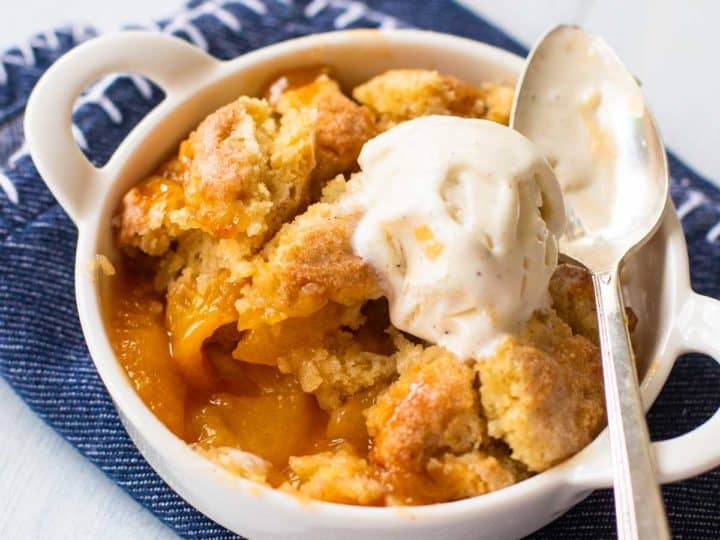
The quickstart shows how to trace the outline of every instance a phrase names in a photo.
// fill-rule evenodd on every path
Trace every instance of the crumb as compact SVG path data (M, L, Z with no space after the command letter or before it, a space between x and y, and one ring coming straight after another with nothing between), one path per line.
M527 470L519 463L510 458L509 453L498 448L492 448L485 450L475 450L459 455L447 453L437 458L431 458L428 463L427 468L428 475L433 481L442 486L444 500L454 500L481 495L504 488L521 480L528 476Z
M387 488L375 478L372 470L367 461L359 456L347 445L342 445L334 450L305 456L289 458L289 466L295 476L295 481L284 484L281 489L291 492L297 492L313 499L344 504L369 505L381 505Z
M204 447L199 444L190 445L197 453L219 465L223 468L232 473L255 482L266 485L268 476L272 469L272 464L256 455L230 447Z
M116 268L104 254L96 254L92 263L91 264L91 270L94 271L98 269L107 277L111 277L116 275Z

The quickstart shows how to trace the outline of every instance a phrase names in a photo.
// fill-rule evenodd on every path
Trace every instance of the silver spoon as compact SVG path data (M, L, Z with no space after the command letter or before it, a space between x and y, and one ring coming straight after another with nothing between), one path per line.
M518 84L510 125L538 144L555 170L566 198L569 226L560 241L561 251L586 266L592 273L596 299L613 467L615 503L619 539L661 540L670 536L662 499L654 469L654 459L640 394L633 353L626 324L618 272L623 260L646 241L658 228L668 199L668 173L664 147L637 83L604 41L576 27L559 26L544 36L531 52L523 75Z

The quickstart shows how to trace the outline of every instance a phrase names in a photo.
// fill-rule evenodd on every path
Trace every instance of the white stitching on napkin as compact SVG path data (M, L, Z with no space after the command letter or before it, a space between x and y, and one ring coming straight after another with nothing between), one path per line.
M720 238L720 221L714 225L707 233L705 238L708 243L713 243Z
M206 12L216 17L220 22L234 31L238 32L242 29L242 25L235 15L223 8L223 6L212 3L210 4L205 4L208 8Z
M12 64L22 66L26 65L23 57L18 56L9 54L4 55L0 56L0 85L6 85L8 82L8 75L6 70L3 64Z
M72 24L70 27L70 32L73 39L78 44L86 40L94 35L92 31L89 28L79 24Z
M0 172L0 187L5 193L9 201L15 205L19 205L19 195L15 186L8 176ZM18 161L22 158L29 155L28 149L26 141L23 141L20 147L9 156L7 163L10 169L14 169Z
M8 74L4 64L11 64L21 66L34 66L36 63L34 48L44 48L54 51L60 50L61 44L58 35L60 33L69 34L77 45L93 35L88 29L80 25L75 24L66 29L50 30L44 31L34 36L25 42L15 45L20 54L6 54L0 55L0 87L8 84Z
M235 4L236 3L243 5L252 11L259 15L263 15L267 13L267 9L265 5L259 0L236 0Z
M371 21L379 24L380 28L386 29L398 27L399 23L396 18L372 9L362 2L355 0L314 0L304 9L304 15L308 18L313 18L328 7L341 10L343 12L337 16L333 23L335 28L345 28L360 18L364 17Z
M32 45L29 41L24 42L19 42L16 46L22 56L24 60L23 64L27 66L33 66L36 64L36 60Z
M309 4L307 5L304 11L305 17L309 18L313 18L319 14L323 10L328 6L330 0L314 0Z
M191 21L191 17L197 15L196 8L187 12L182 12L175 16L168 25L164 28L163 32L170 34L173 34L179 31L183 31L196 46L206 51L208 50L208 43L204 36ZM206 4L202 4L204 7Z
M23 139L21 146L14 152L9 156L7 163L10 168L14 168L17 162L24 156L29 155L29 151L27 145L27 141Z
M682 187L687 190L687 196L683 202L677 207L676 211L678 218L682 221L691 213L697 209L707 207L720 216L720 205L713 204L702 192L690 188L690 180L684 177L679 179L671 178L671 183L678 184ZM705 241L712 244L720 238L720 220L709 229L705 235Z
M34 47L41 48L46 48L53 51L57 51L61 48L61 44L56 33L52 31L42 31L39 35L34 37L30 39L29 43Z
M117 77L110 76L104 78L97 83L88 88L86 92L79 97L75 105L74 111L76 111L86 104L93 104L98 106L103 110L113 123L118 124L122 123L123 119L123 115L119 109L105 94L109 86L114 83Z
M689 190L688 195L684 202L677 207L677 214L680 220L682 220L693 211L708 202L707 197L701 192L694 190Z
M207 51L209 46L206 38L193 22L197 18L203 15L213 16L222 24L236 33L242 31L242 23L233 13L225 8L229 5L240 5L260 15L267 13L267 8L261 0L208 0L189 10L178 12L164 28L153 22L137 25L139 27L172 35L179 32L184 32L195 45ZM360 18L365 17L374 22L378 23L381 28L392 28L398 26L397 19L372 9L362 2L354 0L315 0L305 8L305 16L313 17L328 7L343 10L334 21L335 28L345 28ZM95 104L105 112L113 123L120 124L123 119L121 111L105 94L108 88L120 75L113 75L102 80L95 84L78 100L75 110L86 104ZM129 75L130 79L144 98L149 100L152 94L149 83L137 75ZM286 3L290 0L282 0Z
M201 4L190 10L178 12L163 29L154 22L137 25L149 30L160 31L171 35L181 31L185 33L195 45L204 50L208 50L208 43L204 36L191 21L202 15L210 15L216 18L220 23L238 33L243 28L240 20L231 12L225 9L225 5L232 3L241 4L258 13L266 13L266 8L257 0L211 0ZM120 77L128 77L143 97L148 101L152 96L152 88L149 82L141 76L130 74L116 74L104 78L89 88L87 92L80 97L76 103L75 110L86 104L93 104L99 106L107 115L113 123L118 124L122 123L123 117L119 107L106 96L107 89Z
M241 5L258 14L263 14L267 12L266 6L259 0L209 0L200 4L191 10L178 12L164 28L153 22L137 25L148 30L159 31L172 35L178 32L184 32L194 44L204 50L208 49L207 39L192 21L199 16L208 15L215 17L219 22L234 32L242 31L242 22L230 11L224 8L228 5L233 4ZM118 106L113 103L105 94L107 90L119 77L127 76L146 100L150 99L152 95L152 87L145 79L137 75L111 75L94 84L76 103L75 111L85 104L94 104L100 107L107 115L113 123L120 124L123 120L123 116Z
M0 172L0 187L5 193L9 201L15 205L19 205L19 196L17 190L14 185L8 177Z
M0 186L6 194L10 202L17 206L19 203L19 194L14 184L7 175L0 173ZM7 162L8 166L11 170L15 168L16 165L22 158L30 156L26 140L23 141L19 148L12 153L8 158Z
M242 23L233 13L226 9L226 6L234 4L243 6L257 14L262 15L267 13L267 7L259 0L208 0L187 11L182 11L175 15L162 31L168 34L173 34L181 31L185 33L195 45L207 51L209 46L205 37L199 29L193 24L193 20L203 15L210 15L214 17L222 24L234 32L239 32L242 28Z
M17 206L19 203L19 194L15 186L8 176L0 171L0 187L5 193L10 202ZM10 155L7 162L9 169L14 169L18 162L25 157L30 157L27 141L24 139L22 145ZM83 150L88 150L87 140L81 130L73 123L71 127L72 134L79 147Z
M135 87L143 98L148 101L152 98L152 87L148 80L141 76L133 74L116 74L105 77L94 84L83 94L78 98L73 111L79 110L83 105L92 104L99 106L107 115L113 123L118 124L122 123L123 119L123 115L119 108L105 93L110 86L116 81L121 78L127 78Z
M138 75L131 74L127 76L134 85L138 91L146 100L150 100L152 96L152 87L148 80L143 77Z
M353 2L348 5L346 10L334 20L334 26L337 28L345 28L362 17L367 9L367 6L358 2Z
M74 122L71 126L71 130L74 140L81 150L87 151L89 149L86 137L82 131Z

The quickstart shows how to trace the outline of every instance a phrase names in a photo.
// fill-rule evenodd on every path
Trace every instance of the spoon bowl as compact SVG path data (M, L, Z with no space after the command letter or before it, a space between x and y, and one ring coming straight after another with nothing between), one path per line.
M619 268L624 258L647 241L660 225L668 201L669 181L666 154L657 129L637 83L619 59L603 40L574 26L559 26L545 35L533 49L518 84L511 117L511 126L537 144L553 167L564 194L569 223L560 241L560 251L587 267L592 273L595 292L612 458L617 526L619 539L669 539L669 530L656 475L653 454L639 390L634 356L627 327L619 279Z
M615 54L602 39L573 26L559 26L544 36L530 54L525 71L519 81L512 114L511 125L536 143L553 166L564 193L568 212L568 227L560 242L561 251L595 270L614 268L626 256L645 242L657 229L668 199L668 175L665 151L657 129L637 83Z

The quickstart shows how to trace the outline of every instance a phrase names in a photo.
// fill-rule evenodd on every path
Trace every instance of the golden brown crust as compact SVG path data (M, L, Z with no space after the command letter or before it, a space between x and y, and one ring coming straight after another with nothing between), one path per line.
M480 391L482 402L488 421L488 431L491 436L504 440L512 449L512 457L527 465L532 471L542 471L570 456L588 444L602 428L605 422L605 413L599 348L584 337L572 334L571 329L552 311L535 314L519 335L507 337L493 356L479 360L477 366L481 384Z
M401 343L400 351L396 355L400 377L382 394L367 412L368 431L375 441L371 457L373 462L387 470L422 474L429 459L441 450L463 453L479 445L484 438L484 423L480 417L477 391L474 387L475 375L472 369L442 348Z
M292 222L285 225L259 255L252 278L252 284L245 289L242 300L238 301L239 329L243 330L262 324L272 324L290 317L301 317L310 315L330 302L347 306L378 298L382 295L376 276L364 261L353 252L351 239L359 214L353 211L347 211L341 205L321 202L310 207Z
M193 220L198 226L217 238L230 238L241 234L247 237L252 245L257 246L283 222L309 200L309 177L315 165L314 154L314 119L308 114L291 111L282 118L279 127L274 119L271 107L264 100L242 97L207 117L181 146L181 154L192 163L185 187L186 203Z
M373 405L366 410L368 432L373 439L370 460L388 490L384 503L394 505L421 504L452 500L483 494L507 486L528 476L526 468L511 458L507 447L490 439L487 433L485 420L480 409L479 398L473 369L442 348L414 345L397 335L398 351L395 355L400 377L380 394Z
M293 217L310 202L311 175L315 166L315 141L316 115L310 110L289 110L278 121L266 101L242 97L208 116L181 145L178 158L172 161L173 169L182 169L171 177L175 184L152 177L126 195L117 217L121 244L133 245L152 255L161 255L167 250L170 240L189 229L201 229L216 238L233 238L247 246L249 252L256 251L285 222Z
M401 122L422 116L435 114L479 118L486 118L507 123L512 99L512 88L493 84L487 84L479 88L473 86L452 76L442 75L435 71L423 70L400 69L388 71L355 88L352 94L359 102L367 106L375 113L378 126L384 131ZM508 90L510 94L510 102L506 99Z
M269 172L268 156L276 128L269 105L260 100L243 97L217 110L206 118L181 146L181 154L191 163L190 172L185 187L186 204L193 218L201 228L216 237L228 238L244 232L249 236L257 236L265 230L264 219L272 207L271 196L267 183Z
M315 112L316 136L315 154L317 165L312 175L317 195L324 184L338 174L355 170L357 158L364 143L377 133L372 113L365 107L357 104L343 94L338 84L324 73L311 82L285 91L277 100L276 109L286 115L289 111L310 109Z

